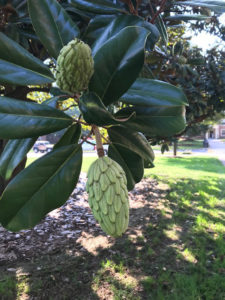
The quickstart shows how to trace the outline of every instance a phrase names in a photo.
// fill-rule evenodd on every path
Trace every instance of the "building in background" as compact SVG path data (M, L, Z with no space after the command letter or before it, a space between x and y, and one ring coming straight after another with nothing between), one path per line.
M225 139L225 119L224 119L220 121L221 122L215 125L212 125L209 129L206 135L206 138L223 139Z

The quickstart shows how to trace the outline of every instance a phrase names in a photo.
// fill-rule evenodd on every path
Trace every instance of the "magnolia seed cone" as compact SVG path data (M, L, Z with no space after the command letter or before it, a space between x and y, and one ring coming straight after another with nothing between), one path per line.
M79 93L87 89L90 79L93 74L94 70L94 62L92 56L90 47L79 39L74 39L61 49L60 53L57 60L56 77L56 82L58 86L61 90L71 94Z
M109 235L115 237L121 236L126 230L128 226L129 220L129 203L127 185L126 187L127 182L125 173L118 163L108 157L99 157L90 167L88 173L88 178L87 182L86 189L89 195L89 204L92 210L93 214L95 218L99 223L102 229Z

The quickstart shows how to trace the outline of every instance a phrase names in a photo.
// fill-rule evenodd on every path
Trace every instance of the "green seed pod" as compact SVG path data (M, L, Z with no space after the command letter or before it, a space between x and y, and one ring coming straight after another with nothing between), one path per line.
M60 89L71 94L79 93L87 89L90 79L93 74L94 70L94 62L92 56L90 47L79 39L74 39L61 49L60 53L57 59L56 78L56 83Z
M92 210L95 219L99 222L101 227L105 232L111 236L116 237L121 236L126 230L128 226L129 220L129 204L128 193L126 185L127 182L125 173L118 163L108 157L100 157L91 165L88 171L88 178L87 182L86 189L89 195L89 204Z

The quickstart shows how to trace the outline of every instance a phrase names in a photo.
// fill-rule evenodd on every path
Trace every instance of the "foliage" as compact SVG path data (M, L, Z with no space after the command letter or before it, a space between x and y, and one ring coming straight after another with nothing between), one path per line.
M75 130L77 126L89 126L89 132L83 141L92 135L97 124L108 131L109 156L118 161L125 171L130 182L134 184L141 180L144 166L153 167L154 154L147 139L165 140L185 130L185 108L190 87L184 86L184 91L180 88L185 77L169 79L165 64L171 65L167 50L168 38L166 26L174 21L173 10L177 7L200 7L211 9L215 15L225 11L225 7L220 0L214 6L208 1L177 1L171 5L162 0L159 6L159 1L116 1L104 0L86 1L74 0L66 1L46 0L42 1L30 0L19 3L15 0L9 1L0 1L0 66L2 71L0 77L1 90L0 107L0 136L3 140L1 151L7 163L1 169L1 192L6 188L0 200L0 222L7 228L14 231L34 226L50 211L64 203L76 185L79 177L82 161L82 143L80 139L81 130ZM68 95L55 86L56 60L62 48L75 38L79 38L92 48L94 63L94 73L89 83L88 89L73 95ZM53 151L27 167L14 178L13 171L18 162L22 162L28 150L27 139L35 140L41 135L56 132L63 129L66 131ZM213 109L220 110L225 104L219 95L223 93L223 85L222 66L219 59L213 57L207 62L209 70L220 69L214 81L222 80L215 96L206 97ZM46 92L48 101L34 104L30 96L32 92ZM173 54L179 65L186 62L186 58L181 58L181 49L175 45ZM174 19L183 20L209 20L197 14L193 17L179 16ZM76 107L79 111L79 117L71 114L70 107ZM143 67L148 70L150 76L139 77ZM19 158L11 151L15 142L15 151L19 151ZM203 78L205 73L200 70L196 78ZM64 105L68 98L72 98L70 106ZM156 76L161 71L165 73L165 77ZM211 76L207 85L212 86ZM163 12L167 7L171 14ZM8 146L3 148L9 138ZM198 69L199 63L194 63ZM197 55L193 54L194 61Z

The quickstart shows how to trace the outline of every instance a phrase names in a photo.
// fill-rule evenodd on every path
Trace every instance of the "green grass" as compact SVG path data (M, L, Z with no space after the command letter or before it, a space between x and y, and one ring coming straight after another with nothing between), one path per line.
M182 149L198 149L203 148L203 140L199 139L201 140L195 140L191 141L193 140L190 141L186 140L182 140L178 142L178 150L179 148Z
M82 172L86 172L86 174L90 166L97 158L98 157L85 157L83 158L82 167Z
M178 150L182 150L180 151L186 150L199 149L203 148L203 140L195 140L191 141L181 140L178 142ZM157 146L152 146L153 150L161 150L161 146L159 145L155 145ZM170 151L173 151L173 146L169 146Z
M184 157L177 157L177 158L162 156L157 156L154 162L156 168L149 169L145 169L145 177L152 175L160 176L164 176L172 178L192 178L192 179L206 176L207 177L218 177L225 178L225 168L219 160L215 158L209 157L196 156Z

